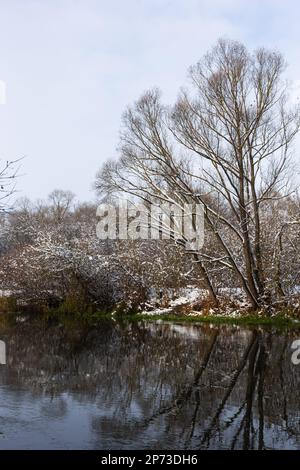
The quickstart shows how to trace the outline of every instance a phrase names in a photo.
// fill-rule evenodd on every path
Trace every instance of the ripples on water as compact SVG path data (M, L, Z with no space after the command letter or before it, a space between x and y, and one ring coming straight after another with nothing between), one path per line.
M0 338L7 342L7 366L0 366L0 449L231 449L300 448L300 367L291 363L291 342L298 337L296 332L283 333L267 330L226 327L195 326L164 323L135 322L122 324L106 320L96 328L74 326L66 328L61 325L44 326L26 323L0 330Z

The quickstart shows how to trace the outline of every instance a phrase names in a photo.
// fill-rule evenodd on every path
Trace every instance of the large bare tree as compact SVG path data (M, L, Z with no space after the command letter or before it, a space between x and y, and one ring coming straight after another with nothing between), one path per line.
M119 160L106 163L98 175L96 185L99 191L117 191L133 195L150 202L156 200L175 203L182 207L186 202L203 204L207 231L215 241L215 252L203 250L193 253L199 266L210 293L217 303L217 298L210 267L214 265L233 273L237 285L242 287L254 308L270 304L272 292L264 267L265 250L261 224L264 209L291 194L289 171L293 162L293 143L299 128L299 109L288 106L287 86L281 77L286 66L280 53L261 49L251 53L240 43L221 39L215 47L190 69L192 91L182 91L174 106L168 107L162 105L159 91L155 89L147 92L131 107L124 113Z

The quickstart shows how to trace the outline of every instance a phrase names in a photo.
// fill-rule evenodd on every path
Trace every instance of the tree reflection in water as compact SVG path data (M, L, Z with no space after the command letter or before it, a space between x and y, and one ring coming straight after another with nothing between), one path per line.
M81 416L77 423L80 428L83 414L89 422L88 431L82 428L82 439L89 448L130 448L245 449L300 448L300 423L299 402L300 368L290 362L290 345L297 336L295 332L278 332L270 329L179 325L170 323L128 322L120 323L106 320L96 328L73 325L45 325L24 323L1 332L1 339L6 341L8 350L7 365L0 368L0 381L16 397L19 409L28 405L28 396L25 403L24 393L30 392L30 400L41 403L39 412L46 423L58 418L63 424L74 403L80 404ZM9 411L4 420L14 419L13 412ZM5 409L5 394L1 402Z

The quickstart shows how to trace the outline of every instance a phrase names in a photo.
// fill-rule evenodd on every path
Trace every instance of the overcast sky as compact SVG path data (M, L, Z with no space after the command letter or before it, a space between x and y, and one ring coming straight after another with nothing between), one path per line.
M6 160L26 156L22 164L22 176L18 182L19 196L27 196L33 199L46 197L53 188L71 189L82 201L95 198L92 186L96 172L104 160L115 156L121 115L125 107L136 99L146 88L160 86L165 102L174 100L180 86L186 82L187 68L198 60L221 36L241 40L251 49L261 45L281 50L285 55L289 64L288 75L291 80L300 80L299 39L300 2L295 0L207 0L0 0L0 79L6 82L6 105L0 105L0 158Z

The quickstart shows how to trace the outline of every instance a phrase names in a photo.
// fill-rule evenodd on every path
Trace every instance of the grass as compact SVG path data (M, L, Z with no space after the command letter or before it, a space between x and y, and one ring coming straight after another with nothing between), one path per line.
M127 319L134 320L156 321L160 320L188 324L202 324L229 325L254 326L273 326L279 328L285 328L287 327L295 329L300 329L300 322L295 322L295 320L283 314L279 314L273 317L260 316L254 315L247 315L235 318L227 316L221 315L194 316L184 315L165 314L161 315L150 315L138 313L134 315L128 315Z

